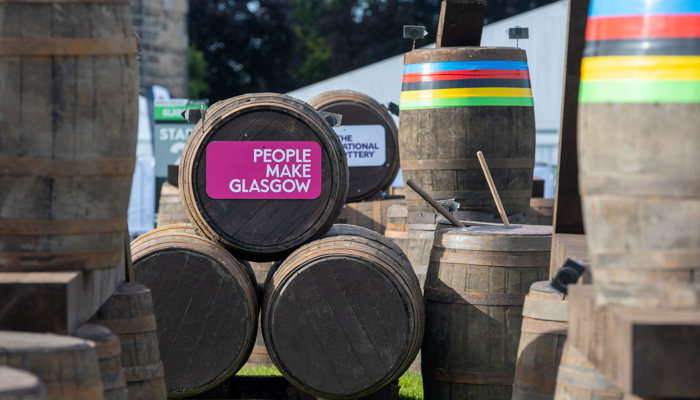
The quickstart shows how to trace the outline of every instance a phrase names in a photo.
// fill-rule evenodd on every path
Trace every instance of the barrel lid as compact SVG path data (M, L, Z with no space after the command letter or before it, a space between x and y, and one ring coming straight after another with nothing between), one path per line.
M436 231L433 245L451 249L485 251L524 251L551 252L551 245L552 227L536 225L511 225L505 226L500 224L481 223L462 228L449 228Z
M418 49L405 53L404 58L404 63L408 64L438 62L453 61L488 61L492 60L497 61L505 60L512 61L527 61L526 52L522 49L514 47L488 47L467 46L463 47L446 47L440 48Z
M93 342L83 339L49 333L40 333L13 331L0 331L0 355L5 354L28 353L34 352L39 353L47 353L71 350L79 350L93 348L95 347Z
M447 228L440 231L445 235L488 236L551 236L553 231L552 226L542 225L527 225L523 224L513 225L506 225L494 223L470 223L471 225L461 228Z
M28 371L7 366L0 365L0 396L18 396L12 398L25 398L20 396L32 394L40 393L44 390L43 385L37 376Z

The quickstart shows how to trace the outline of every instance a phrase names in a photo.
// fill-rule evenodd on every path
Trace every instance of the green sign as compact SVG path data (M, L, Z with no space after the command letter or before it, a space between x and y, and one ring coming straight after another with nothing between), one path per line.
M156 177L163 178L167 176L167 166L171 164L179 164L181 154L186 141L196 124L187 122L182 115L182 112L188 109L192 109L207 108L208 100L170 99L164 99L162 100L156 100L154 104L154 151L156 161L155 172Z

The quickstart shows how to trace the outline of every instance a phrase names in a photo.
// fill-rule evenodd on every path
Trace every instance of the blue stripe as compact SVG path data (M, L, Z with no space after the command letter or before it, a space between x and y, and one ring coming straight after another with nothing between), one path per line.
M528 66L526 61L450 61L446 62L425 63L411 64L406 64L404 68L404 73L416 73L439 72L448 71L471 70L487 70L491 69L498 70L528 70Z
M644 15L677 14L683 14L700 13L700 0L591 0L589 11L589 17L621 16Z

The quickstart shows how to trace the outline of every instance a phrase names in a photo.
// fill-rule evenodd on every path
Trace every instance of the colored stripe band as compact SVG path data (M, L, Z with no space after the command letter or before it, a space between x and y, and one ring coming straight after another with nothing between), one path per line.
M452 107L475 106L533 106L534 104L532 97L468 97L464 98L435 99L413 100L405 100L400 102L400 110Z
M454 98L477 97L531 97L532 93L530 88L512 88L490 87L480 87L478 88L466 88L446 89L424 90L405 91L401 93L400 101L404 101L430 99L443 99Z
M582 58L581 81L602 80L666 80L683 81L700 79L700 57L696 56L610 56L606 57Z
M530 81L527 79L467 79L463 80L443 80L420 82L407 82L402 84L402 91L428 90L443 89L472 88L476 88L480 87L485 88L493 88L497 87L512 88L530 88Z
M626 1L612 0L592 0L589 9L589 17L610 16L652 15L659 14L681 14L700 13L700 2L696 0L630 0Z
M642 16L591 18L588 19L586 31L586 40L636 39L647 38L687 38L700 37L700 15L640 15Z
M403 75L403 82L419 82L424 81L447 80L482 79L530 79L529 70L456 70L454 71L433 72L421 73L408 73Z
M404 74L415 73L437 72L448 71L473 70L487 70L491 69L496 70L528 70L527 61L508 61L498 60L494 61L490 60L488 61L453 61L429 63L407 64L404 67Z
M639 56L648 55L652 56L675 55L682 55L687 56L700 55L700 38L662 38L660 39L632 39L610 40L587 41L583 55L585 57L612 56Z
M579 94L579 103L600 103L604 102L623 103L700 103L700 80L692 81L648 80L650 81L631 80L627 81L582 81Z

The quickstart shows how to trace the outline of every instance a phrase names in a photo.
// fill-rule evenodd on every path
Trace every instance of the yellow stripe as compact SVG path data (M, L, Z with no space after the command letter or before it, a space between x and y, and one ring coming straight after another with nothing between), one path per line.
M413 100L434 99L460 98L471 97L531 97L532 93L530 88L462 88L444 89L426 90L404 91L401 94L400 100L403 101Z
M603 57L594 57L582 58L581 81L604 80L700 80L700 56L607 56Z

